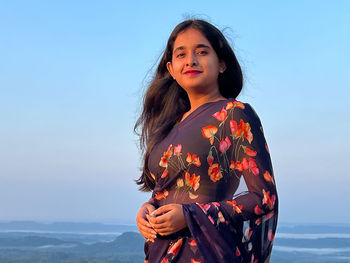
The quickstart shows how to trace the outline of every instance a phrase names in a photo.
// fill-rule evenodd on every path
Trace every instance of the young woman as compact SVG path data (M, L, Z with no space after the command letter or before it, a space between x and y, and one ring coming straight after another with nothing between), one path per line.
M154 78L145 94L142 114L134 128L141 127L141 142L144 152L144 162L143 173L137 182L143 191L154 191L150 200L142 205L136 219L140 233L147 239L145 244L146 262L268 262L270 255L277 223L277 195L270 157L260 120L250 105L235 100L242 88L243 80L241 69L232 49L223 35L217 28L203 20L187 20L176 26L170 37Z

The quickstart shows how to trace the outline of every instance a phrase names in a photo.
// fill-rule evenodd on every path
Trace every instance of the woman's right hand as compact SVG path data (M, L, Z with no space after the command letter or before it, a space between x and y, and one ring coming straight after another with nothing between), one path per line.
M152 227L148 221L146 215L150 215L155 209L155 207L149 203L147 203L147 202L143 204L137 214L136 220L139 231L144 237L144 238L153 240L154 239L156 238L156 232Z

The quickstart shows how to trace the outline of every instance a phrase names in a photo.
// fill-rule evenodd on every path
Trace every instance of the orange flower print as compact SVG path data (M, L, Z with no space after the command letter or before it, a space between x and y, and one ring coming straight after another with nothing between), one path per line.
M247 122L246 124L241 118L239 126L235 120L230 120L230 126L231 132L234 136L235 138L242 137L243 137L248 140L249 143L251 143L253 139L253 136L251 132L251 128L249 123Z
M208 170L208 174L210 177L210 178L213 182L217 182L218 181L223 177L219 167L219 165L220 164L216 163L212 165L211 165Z
M199 259L198 261L193 258L191 258L191 263L201 263L201 261Z
M230 201L226 201L227 204L228 202L228 204L233 206L235 212L236 211L237 213L241 213L242 211L243 206L241 205L237 205L237 202L234 200Z
M221 140L219 147L219 150L222 152L226 152L231 145L231 143L230 139L226 136L226 138Z
M225 108L223 107L221 111L219 112L214 113L212 116L216 118L217 120L221 122L225 120L227 116L227 112Z
M233 109L231 108L237 107L243 109L245 108L244 104L242 102L238 101L234 101L232 102L228 102L226 106L226 110Z
M181 237L180 239L171 245L168 250L168 253L170 253L174 255L178 254L179 251L182 245L183 241L183 240Z
M232 159L229 167L229 169L233 169L231 170L235 169L235 163Z
M163 263L168 263L169 262L167 258L162 258L164 259L160 262Z
M259 174L259 170L255 161L255 159L251 158L249 158L249 168L252 172L254 175L258 175Z
M273 177L271 175L268 171L266 171L263 176L264 176L264 178L266 181L274 183Z
M217 224L219 224L221 222L222 223L226 222L224 217L221 211L218 212L218 217Z
M166 168L168 166L168 162L173 153L173 148L172 144L170 144L166 152L164 152L162 157L161 158L161 162L160 160L159 166Z
M158 201L163 199L167 197L169 193L167 190L162 191L164 192L157 192L155 195L155 199L159 200Z
M196 191L199 187L200 176L196 176L193 172L192 177L189 172L186 172L185 175L185 184L190 187L194 189Z
M192 155L189 153L187 153L187 156L186 161L189 163L193 163L195 166L200 167L201 165L200 159L199 159L198 155L194 154Z
M209 139L211 145L213 145L214 140L214 136L218 130L217 126L209 125L203 128L202 129L202 134L205 138Z
M180 144L176 145L178 146L174 146L174 155L175 155L179 156L181 153L182 149L182 145Z
M274 195L270 196L270 192L268 191L266 192L263 188L263 197L262 201L264 205L265 203L271 211L273 209L276 198L276 195L272 194Z
M155 176L151 171L150 174L154 181L155 179L156 181L156 177Z
M248 155L253 157L257 155L257 152L245 146L243 146L244 150L244 152Z

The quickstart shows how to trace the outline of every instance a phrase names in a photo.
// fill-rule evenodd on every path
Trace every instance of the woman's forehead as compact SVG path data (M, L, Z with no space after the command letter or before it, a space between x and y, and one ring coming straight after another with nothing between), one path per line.
M192 28L188 28L178 34L174 42L173 50L191 48L206 47L211 48L211 45L207 38L205 37L203 33L196 29Z

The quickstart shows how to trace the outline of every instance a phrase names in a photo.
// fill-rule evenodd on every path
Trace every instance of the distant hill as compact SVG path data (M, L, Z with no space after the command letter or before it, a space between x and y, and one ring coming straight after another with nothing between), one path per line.
M35 263L39 262L44 263L79 263L83 262L90 263L130 263L143 262L144 258L143 247L144 243L144 239L140 234L133 232L126 232L117 237L116 239L111 242L100 242L89 245L78 243L73 244L59 239L42 237L5 238L0 239L0 263Z

